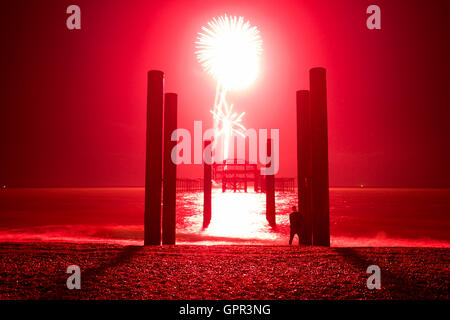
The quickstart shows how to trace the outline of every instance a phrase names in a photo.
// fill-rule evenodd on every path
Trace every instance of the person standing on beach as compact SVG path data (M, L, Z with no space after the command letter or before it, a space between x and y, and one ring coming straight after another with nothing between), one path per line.
M289 214L290 226L290 234L289 245L291 245L295 234L297 234L299 241L299 246L301 243L301 235L303 223L303 219L302 215L298 212L296 206L292 207L293 212Z

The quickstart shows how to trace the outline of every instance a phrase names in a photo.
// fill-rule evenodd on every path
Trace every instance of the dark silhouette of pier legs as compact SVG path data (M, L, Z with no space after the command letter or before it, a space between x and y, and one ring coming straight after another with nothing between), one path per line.
M314 68L310 70L310 92L311 114L312 152L312 197L313 223L313 245L330 246L329 220L329 193L328 170L328 147L327 124L327 107L326 84L326 70L323 68Z
M297 166L298 200L298 207L304 219L301 241L303 245L312 245L313 221L313 212L311 206L311 169L312 158L311 147L311 130L310 97L309 91L305 90L301 90L296 93L297 111Z
M266 182L266 218L268 222L271 227L276 227L275 204L275 179L274 174L270 174L265 176ZM272 149L273 139L267 139L267 155L268 157L272 156ZM266 167L270 167L270 163L268 163Z
M144 245L161 245L161 192L162 170L162 143L163 113L163 84L164 72L153 70L148 72L147 120L146 149L145 193L144 235Z
M209 226L211 219L211 213L212 191L212 177L211 152L206 152L204 155L204 200L203 224L203 228L207 228ZM204 145L204 152L211 143L211 140L205 140ZM207 149L210 150L210 148Z
M163 179L163 205L162 228L162 243L172 245L176 243L176 164L172 161L171 156L172 149L176 146L177 141L171 141L172 132L177 129L177 95L174 93L166 93L164 103L164 156Z

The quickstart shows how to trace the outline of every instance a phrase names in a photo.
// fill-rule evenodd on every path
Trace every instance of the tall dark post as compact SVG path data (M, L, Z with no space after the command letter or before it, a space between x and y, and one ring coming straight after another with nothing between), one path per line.
M255 172L254 175L254 191L256 192L260 192L260 189L258 183L260 179L259 172Z
M310 88L312 143L312 207L314 211L313 218L313 245L330 246L329 218L329 192L328 169L328 146L327 123L327 106L326 83L326 70L323 68L314 68L310 70Z
M212 178L211 172L212 168L211 161L211 153L209 152L204 154L204 203L203 224L203 228L207 228L209 226L211 219L211 213L212 191L212 182L211 178ZM211 140L204 140L204 150L211 144ZM208 159L208 164L207 162Z
M271 227L276 227L275 206L275 177L273 173L269 175L265 175L266 185L266 218L268 222ZM272 146L273 140L271 139L267 139L267 157L272 156L272 150L273 150ZM271 163L268 163L266 167L270 167Z
M310 95L308 90L301 90L296 92L297 112L297 172L298 194L298 207L304 218L303 232L301 238L302 244L308 245L312 245L313 221L313 212L311 206L311 172L312 168L311 135Z
M171 157L172 150L176 145L178 141L171 141L172 132L177 129L177 94L173 93L166 93L164 101L164 157L163 180L163 205L162 228L162 243L171 245L175 244L176 234L176 166Z
M163 117L163 83L164 75L162 71L153 70L148 72L147 120L146 155L145 188L145 205L144 228L144 245L161 245L161 193L162 171L162 139Z

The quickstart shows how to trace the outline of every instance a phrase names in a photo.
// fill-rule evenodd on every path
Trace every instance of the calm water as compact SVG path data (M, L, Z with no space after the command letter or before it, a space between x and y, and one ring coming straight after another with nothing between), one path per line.
M43 241L102 242L126 244L143 244L143 232L144 192L143 188L123 188L91 189L0 189L0 241ZM330 219L331 241L333 246L421 246L450 247L450 189L360 189L332 188L330 192ZM212 220L208 230L202 230L202 209L203 197L202 193L178 193L177 198L177 244L288 244L288 214L292 205L296 205L296 192L276 193L277 217L278 227L275 231L268 227L265 218L265 195L256 193L223 193L218 190L213 190Z

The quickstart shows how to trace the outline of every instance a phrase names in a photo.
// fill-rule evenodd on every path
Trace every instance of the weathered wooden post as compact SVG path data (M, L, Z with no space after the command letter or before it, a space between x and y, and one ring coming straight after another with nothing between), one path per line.
M212 159L211 152L205 152L208 148L209 151L211 149L207 147L211 144L211 140L204 140L204 159L203 158L204 165L204 190L203 188L204 197L203 228L207 228L209 226L211 219L211 213L212 191L212 186L211 173L212 163L211 165Z
M266 183L266 218L268 222L271 227L276 227L275 204L275 176L276 175L272 174L265 175ZM268 158L272 156L272 152L273 148L272 149L273 139L268 138L267 141L267 154ZM271 164L269 161L266 166L270 168Z
M144 245L161 245L161 199L162 165L162 139L163 117L163 88L164 74L162 71L152 70L148 72L147 115L146 148L145 194L144 232Z
M227 181L226 176L225 170L226 166L226 160L223 160L222 175L222 192L225 192L226 190Z
M172 132L177 129L177 94L173 93L166 93L164 101L164 156L163 179L163 204L162 227L162 243L172 245L176 243L176 164L172 161L171 154L174 147L176 147L177 141L172 141L171 138Z
M313 218L313 245L330 246L329 217L329 192L328 169L328 145L327 122L327 107L326 84L326 70L323 68L314 68L310 70L310 92L311 114L312 154L312 210L314 211Z
M245 163L244 161L244 173L245 171L244 176L244 191L247 193L248 184L247 179L248 181L247 165L246 161Z
M258 184L260 179L259 175L259 171L258 173L257 168L255 168L254 171L254 191L256 192L260 192L260 189Z
M298 207L304 219L303 231L301 237L302 244L308 245L312 245L313 213L311 206L311 165L312 161L311 144L311 125L310 102L310 95L308 90L300 90L296 92L297 114L297 172L298 194Z

